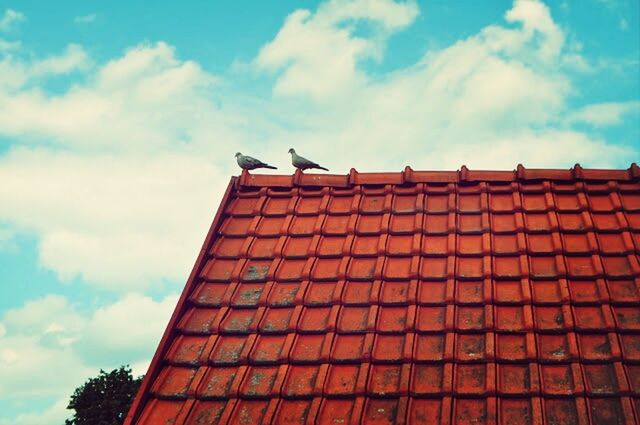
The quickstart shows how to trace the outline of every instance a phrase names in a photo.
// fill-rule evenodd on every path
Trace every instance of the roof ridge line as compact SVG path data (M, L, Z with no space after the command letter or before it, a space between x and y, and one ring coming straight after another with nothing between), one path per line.
M484 182L511 182L537 180L575 181L588 180L602 180L635 181L640 180L640 167L634 162L626 169L610 169L584 168L578 163L568 169L527 168L520 163L513 171L503 170L471 170L464 164L456 171L438 170L415 170L407 165L402 172L358 172L355 168L351 168L348 174L309 174L296 170L294 174L251 174L246 171L242 172L237 181L238 186L257 187L281 187L314 186L347 187L362 184L390 184L439 183Z

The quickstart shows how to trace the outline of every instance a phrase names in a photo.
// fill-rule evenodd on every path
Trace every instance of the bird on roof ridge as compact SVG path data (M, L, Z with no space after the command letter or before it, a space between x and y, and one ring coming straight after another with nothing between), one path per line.
M292 164L294 167L303 171L307 169L321 169L326 171L330 170L297 154L293 148L290 148L288 152L291 154L292 160Z
M253 170L259 168L277 169L277 167L272 166L265 163L257 159L250 156L244 155L239 152L238 151L235 155L238 165L244 170Z

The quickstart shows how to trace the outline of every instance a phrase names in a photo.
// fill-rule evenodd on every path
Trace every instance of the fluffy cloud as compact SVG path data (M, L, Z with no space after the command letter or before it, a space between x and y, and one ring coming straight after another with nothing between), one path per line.
M602 127L616 125L622 122L622 120L627 114L636 113L640 113L640 101L628 101L626 102L608 102L588 105L570 114L568 120L573 123L583 123L591 125L595 127Z
M94 22L98 15L94 13L86 15L78 16L77 15L74 19L74 23L79 24L86 24Z
M0 398L16 405L45 397L60 399L44 412L28 414L9 419L0 415L0 424L54 424L67 415L65 403L73 390L87 378L96 374L100 368L109 369L125 363L136 364L134 374L144 373L155 348L177 301L177 295L172 294L158 301L136 293L130 293L114 303L103 307L90 314L81 313L62 296L50 295L29 302L19 308L7 311L0 319L0 329L5 330L0 335Z
M530 167L568 167L579 161L586 166L619 167L638 155L637 148L615 144L583 126L615 125L628 107L593 105L576 112L568 106L579 92L572 78L584 62L576 43L568 45L563 29L553 20L549 8L539 1L516 0L501 23L495 23L448 47L429 51L414 64L372 79L370 69L383 58L387 39L416 20L418 9L414 2L356 0L321 4L316 11L296 10L287 17L278 33L263 46L253 63L252 75L272 79L273 97L262 97L243 91L228 92L233 82L207 72L196 61L181 59L173 47L163 42L137 45L105 63L96 66L80 46L71 46L55 57L26 60L7 55L0 62L0 134L17 141L0 159L0 189L0 219L14 229L39 235L40 262L63 278L79 276L86 282L116 291L140 290L167 280L184 282L229 175L237 172L231 155L243 150L277 165L285 164L287 147L295 145L300 152L330 166L333 171L345 172L352 166L362 171L402 169L407 163L416 169L469 167L511 169L520 162ZM82 71L83 81L55 94L49 93L43 83L50 75Z
M0 19L0 31L9 31L12 27L18 23L27 20L24 14L18 11L11 9L6 9L4 13Z

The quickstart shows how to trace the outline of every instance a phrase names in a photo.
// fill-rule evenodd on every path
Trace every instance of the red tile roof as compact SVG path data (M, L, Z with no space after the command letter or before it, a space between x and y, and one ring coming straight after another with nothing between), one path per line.
M244 174L232 180L125 424L323 424L457 423L631 424L640 422L640 168L634 164L628 170L531 170L520 166L514 172L496 171L419 172L407 168L403 173L351 173L347 176L303 174L285 176Z

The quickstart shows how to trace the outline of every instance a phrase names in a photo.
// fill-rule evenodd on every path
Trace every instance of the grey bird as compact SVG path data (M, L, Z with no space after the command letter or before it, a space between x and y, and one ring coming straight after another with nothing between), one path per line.
M244 170L253 170L259 168L277 169L277 167L272 166L265 163L257 159L250 156L242 155L239 151L235 155L238 165Z
M290 148L288 152L292 155L292 165L296 168L301 170L312 169L321 169L326 171L330 171L328 169L317 164L297 154L293 148Z

